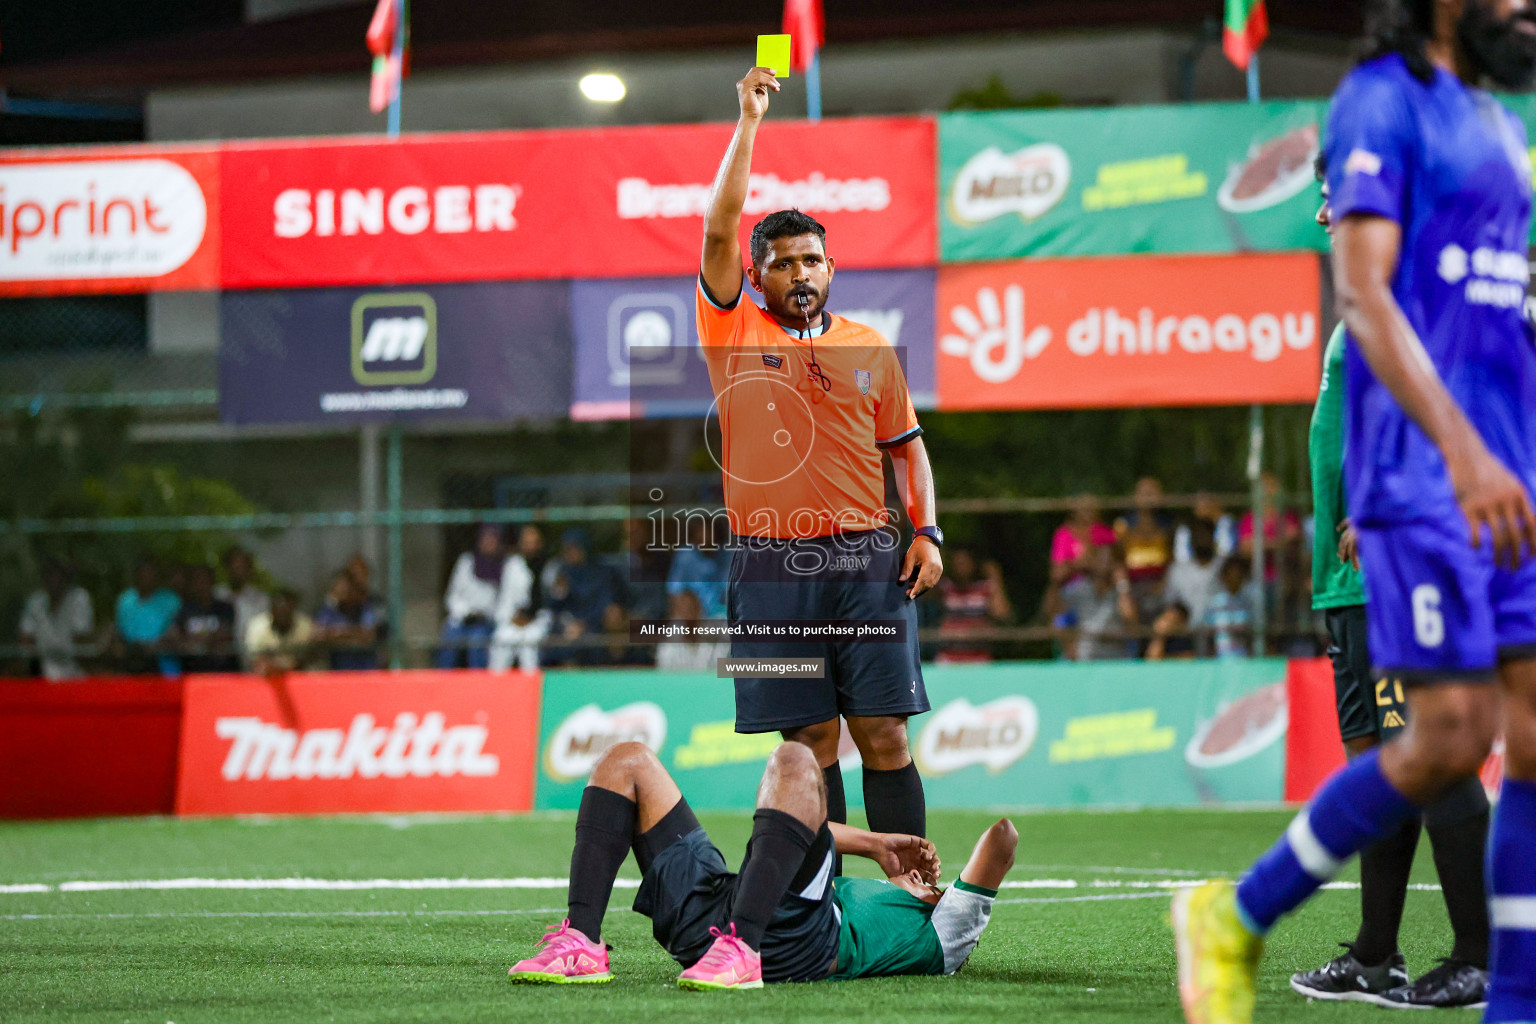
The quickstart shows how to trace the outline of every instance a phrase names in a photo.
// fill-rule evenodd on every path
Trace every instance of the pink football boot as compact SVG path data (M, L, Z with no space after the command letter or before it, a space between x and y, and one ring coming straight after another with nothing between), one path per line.
M596 943L570 927L569 919L556 926L551 926L539 941L540 950L534 957L515 964L508 972L512 983L568 984L577 983L605 983L612 980L606 946Z
M709 950L697 963L680 974L677 983L679 988L697 991L718 990L754 989L763 987L760 953L751 950L738 936L733 922L728 933L712 927L709 933L716 937Z

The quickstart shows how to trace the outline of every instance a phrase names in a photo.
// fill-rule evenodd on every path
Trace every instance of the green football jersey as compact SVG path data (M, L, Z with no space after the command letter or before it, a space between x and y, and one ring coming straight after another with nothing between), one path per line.
M829 980L847 980L861 977L899 975L939 975L945 972L945 960L939 937L931 924L934 906L891 883L872 879L839 877L834 879L835 899L841 913L841 919L836 971Z
M1365 604L1365 596L1361 573L1338 558L1338 525L1348 516L1343 483L1345 387L1344 383L1345 327L1340 323L1331 336L1325 350L1322 380L1309 431L1309 456L1314 507L1313 582L1313 608L1318 610Z

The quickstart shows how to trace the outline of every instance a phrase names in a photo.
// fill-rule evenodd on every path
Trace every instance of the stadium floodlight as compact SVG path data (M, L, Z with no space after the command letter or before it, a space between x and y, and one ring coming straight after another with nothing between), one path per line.
M613 103L622 100L626 94L626 88L623 82L618 76L608 73L592 73L584 76L579 84L582 93L590 101L604 103Z

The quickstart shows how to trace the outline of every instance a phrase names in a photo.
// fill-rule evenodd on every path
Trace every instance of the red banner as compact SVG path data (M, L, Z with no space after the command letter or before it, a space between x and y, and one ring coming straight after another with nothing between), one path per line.
M1326 658L1291 660L1288 665L1286 685L1289 708L1289 723L1286 738L1286 765L1284 799L1289 802L1306 801L1324 780L1345 763L1345 755L1339 726L1331 662Z
M45 818L172 813L182 704L181 681L131 677L90 679L59 683L0 679L0 818Z
M199 676L187 680L176 810L178 814L511 811L531 810L541 687L539 674L417 671L295 674L271 680L250 676Z
M63 151L0 151L0 296L217 288L219 283L219 153L213 148L176 149L137 146Z
M1286 767L1284 799L1289 802L1306 802L1326 779L1345 764L1346 757L1339 727L1332 664L1328 658L1290 660L1287 673L1287 695L1291 712L1286 741ZM1504 772L1504 740L1499 737L1480 771L1480 778L1491 797L1498 791Z
M223 171L231 186L223 206L225 288L243 288L543 278L652 276L696 273L702 242L702 217L712 181L732 134L729 125L710 125L408 136L394 143L376 140L257 143L226 146ZM936 261L934 121L922 118L869 118L820 122L768 122L758 137L742 238L761 215L795 205L828 226L828 251L848 268L924 266Z
M1318 258L1309 254L1098 258L943 266L938 275L938 408L948 410L975 409L1088 408L1310 402L1316 397L1320 371L1320 284Z

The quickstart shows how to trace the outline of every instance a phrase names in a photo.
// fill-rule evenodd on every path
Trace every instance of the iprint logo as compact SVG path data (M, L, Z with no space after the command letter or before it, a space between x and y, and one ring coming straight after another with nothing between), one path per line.
M979 379L989 383L1003 383L1016 376L1027 360L1039 356L1050 343L1053 334L1048 326L1039 326L1026 332L1024 289L1017 285L1009 285L1004 290L1001 303L994 288L984 287L977 291L976 310L959 304L950 310L950 319L960 333L942 336L939 350L947 355L968 359L972 370Z

